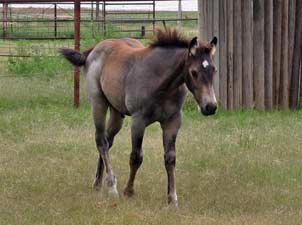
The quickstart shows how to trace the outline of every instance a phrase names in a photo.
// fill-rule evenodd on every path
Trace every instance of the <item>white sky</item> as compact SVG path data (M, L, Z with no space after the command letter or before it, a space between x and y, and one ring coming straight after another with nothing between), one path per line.
M169 2L156 2L156 10L161 11L177 11L178 9L178 1L171 1ZM117 6L107 6L108 9L121 10L152 10L152 6L132 6L134 5L128 6L124 6L121 5ZM182 0L182 7L183 11L197 11L197 0ZM51 5L49 4L13 4L13 7L51 7ZM62 8L72 8L72 5L58 5ZM90 7L89 3L86 6ZM83 6L85 7L85 3Z

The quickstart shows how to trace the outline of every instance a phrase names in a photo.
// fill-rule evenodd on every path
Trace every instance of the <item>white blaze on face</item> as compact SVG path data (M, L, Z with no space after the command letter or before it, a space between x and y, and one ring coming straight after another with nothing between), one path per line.
M205 59L202 63L202 65L205 69L206 68L209 66L209 62L206 60Z

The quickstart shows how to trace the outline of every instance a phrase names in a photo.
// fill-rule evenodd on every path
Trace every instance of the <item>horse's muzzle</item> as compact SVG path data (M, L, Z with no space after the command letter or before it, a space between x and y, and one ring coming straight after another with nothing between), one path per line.
M216 113L217 108L217 104L210 103L208 104L204 107L201 107L201 113L206 116L212 115Z

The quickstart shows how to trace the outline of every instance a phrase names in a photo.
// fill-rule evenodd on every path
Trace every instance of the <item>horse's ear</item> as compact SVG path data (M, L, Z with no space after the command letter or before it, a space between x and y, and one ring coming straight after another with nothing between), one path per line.
M195 37L190 41L189 48L189 56L196 55L196 50L198 46L198 42L197 37Z
M210 52L211 55L214 55L216 51L216 48L218 41L217 37L214 36L211 42L210 41L210 46L211 44L212 48Z

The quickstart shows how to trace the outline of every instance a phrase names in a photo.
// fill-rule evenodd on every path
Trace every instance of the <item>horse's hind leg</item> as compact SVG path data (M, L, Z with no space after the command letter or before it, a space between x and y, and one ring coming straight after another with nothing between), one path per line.
M116 178L113 173L110 163L109 156L109 149L112 147L115 135L119 132L122 126L123 122L123 118L121 114L119 112L112 108L110 108L110 118L108 122L108 126L106 130L106 148L102 149L101 150L101 157L102 157L105 164L107 176L106 175L106 180L107 186L109 190L109 193L112 194L118 195L117 186L117 182Z
M130 155L130 162L129 160L130 168L130 172L127 184L124 190L124 195L128 197L131 197L134 193L134 188L133 190L134 182L137 171L142 163L143 159L142 147L142 143L144 134L145 126L145 122L141 116L132 116L131 134L132 146L132 151Z
M113 108L111 106L110 111L110 117L108 123L108 125L106 131L108 141L110 149L113 144L115 135L119 132L122 127L123 121L123 116L117 111Z
M108 104L101 92L90 97L92 108L93 118L95 126L96 131L95 132L95 139L97 148L99 152L98 164L97 167L95 180L93 185L96 190L100 190L101 186L102 186L102 182L104 167L103 156L102 152L107 148L108 148L108 143L106 139L105 129L106 115L108 107Z
M118 194L116 186L116 179L113 173L110 162L109 157L109 148L112 143L114 135L117 133L120 128L119 122L117 123L110 122L112 119L109 121L109 137L107 136L106 127L106 115L108 107L108 103L101 91L94 94L90 93L90 98L92 106L93 117L96 130L95 137L97 148L99 152L99 156L97 169L94 183L94 187L97 191L101 188L102 184L103 172L105 168L107 174L106 179L107 186L109 190L109 193Z

